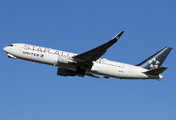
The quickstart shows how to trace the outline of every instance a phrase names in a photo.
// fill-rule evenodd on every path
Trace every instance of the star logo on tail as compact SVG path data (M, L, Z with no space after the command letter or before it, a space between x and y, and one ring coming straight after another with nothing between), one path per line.
M151 59L153 60L149 60L150 68L152 69L154 69L158 68L158 64L161 63L157 60L156 59L156 58Z

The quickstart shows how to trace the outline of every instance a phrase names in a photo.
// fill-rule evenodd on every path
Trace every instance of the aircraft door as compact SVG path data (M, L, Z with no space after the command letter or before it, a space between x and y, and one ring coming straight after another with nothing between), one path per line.
M133 73L132 72L133 67L129 67L128 70L129 73Z
M18 47L19 51L22 51L22 46L21 43Z

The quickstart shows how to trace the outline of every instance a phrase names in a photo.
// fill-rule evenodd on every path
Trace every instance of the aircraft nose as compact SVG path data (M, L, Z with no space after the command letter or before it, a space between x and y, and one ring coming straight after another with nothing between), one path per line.
M3 49L6 53L7 51L7 47L4 47Z

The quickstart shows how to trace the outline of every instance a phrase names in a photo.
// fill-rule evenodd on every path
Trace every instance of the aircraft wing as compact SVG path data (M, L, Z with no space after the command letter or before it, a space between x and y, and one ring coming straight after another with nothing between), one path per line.
M97 60L98 59L106 52L108 48L112 46L113 44L117 42L120 37L124 32L125 31L122 31L116 35L113 39L104 44L97 47L93 49L78 55L74 56L73 59L78 62L81 63L92 63L92 62Z

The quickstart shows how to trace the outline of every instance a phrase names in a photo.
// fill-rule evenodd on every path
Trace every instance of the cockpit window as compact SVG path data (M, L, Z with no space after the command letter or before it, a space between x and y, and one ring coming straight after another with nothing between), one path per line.
M8 45L12 47L13 47L12 43L11 45Z

